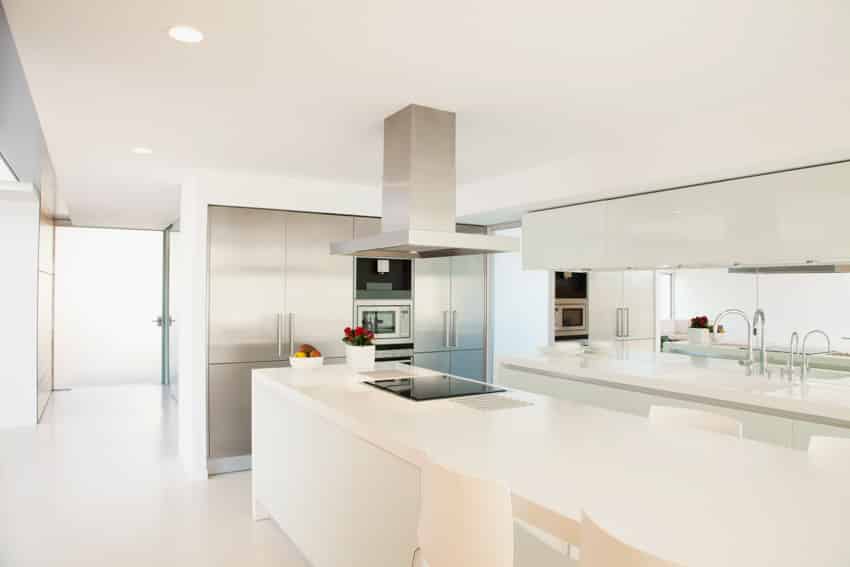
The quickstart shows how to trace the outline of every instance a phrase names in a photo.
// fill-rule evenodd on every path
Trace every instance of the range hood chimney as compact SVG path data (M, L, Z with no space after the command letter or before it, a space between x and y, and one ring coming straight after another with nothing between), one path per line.
M331 244L331 254L370 257L429 258L462 255L519 251L519 240L514 238L456 232L455 114L418 105L410 105L384 119L384 158L382 200L383 214L380 234Z

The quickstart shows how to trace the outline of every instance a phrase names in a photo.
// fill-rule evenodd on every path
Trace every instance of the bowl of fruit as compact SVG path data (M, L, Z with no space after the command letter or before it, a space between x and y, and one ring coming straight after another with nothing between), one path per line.
M323 364L323 357L321 352L310 344L302 344L296 352L290 356L290 364L292 368L305 369L311 369L321 367Z

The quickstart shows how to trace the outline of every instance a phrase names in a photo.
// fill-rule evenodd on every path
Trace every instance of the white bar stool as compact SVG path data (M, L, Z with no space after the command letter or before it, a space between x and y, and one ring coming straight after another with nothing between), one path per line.
M609 534L583 513L581 528L581 546L580 567L675 567L676 564L665 561L636 549L620 541Z
M808 452L811 460L817 464L822 465L850 465L850 438L826 436L812 436L809 441Z
M411 565L438 567L559 567L573 565L568 558L533 537L532 533L519 527L516 534L516 547L511 493L505 484L471 477L457 473L435 463L428 463L421 471L421 502L418 532L419 547Z
M743 432L743 426L740 422L730 417L699 410L668 406L652 405L649 412L649 420L651 424L680 427L687 427L734 436L741 439Z

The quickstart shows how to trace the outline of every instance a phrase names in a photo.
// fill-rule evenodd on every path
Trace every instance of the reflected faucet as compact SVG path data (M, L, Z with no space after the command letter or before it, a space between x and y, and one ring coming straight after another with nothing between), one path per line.
M756 325L760 323L760 326L757 332L759 335L759 364L758 371L759 375L765 375L767 367L767 354L765 342L765 313L763 309L757 308L754 314L752 323L753 327L753 332L756 332Z
M819 329L811 330L804 336L802 344L801 382L802 380L804 382L807 376L808 370L808 361L807 342L809 337L814 334L819 334L826 338L827 344L827 353L831 353L831 342L827 333Z
M799 355L800 345L800 337L798 332L794 331L791 336L789 344L789 348L787 361L785 369L782 370L782 374L787 376L789 382L793 381L793 376L795 361L795 355Z
M751 375L753 360L752 329L752 325L746 313L739 309L728 309L723 311L715 317L714 325L716 331L718 328L721 320L728 315L738 315L743 318L747 325L747 358L744 363L747 368L747 375Z

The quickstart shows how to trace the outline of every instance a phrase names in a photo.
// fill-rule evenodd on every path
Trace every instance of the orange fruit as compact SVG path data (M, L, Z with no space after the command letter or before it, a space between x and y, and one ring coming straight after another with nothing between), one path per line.
M323 356L322 355L321 352L317 350L314 350L310 352L309 356L314 358Z

